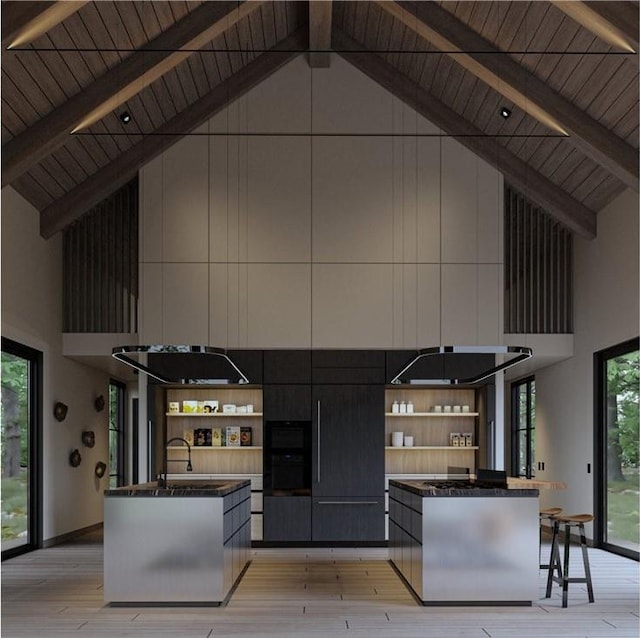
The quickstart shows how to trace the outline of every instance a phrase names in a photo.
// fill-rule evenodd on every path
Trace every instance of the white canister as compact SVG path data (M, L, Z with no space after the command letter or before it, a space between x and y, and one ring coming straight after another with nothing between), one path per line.
M403 432L392 432L391 437L391 443L392 447L402 447L403 445L404 436Z
M404 446L407 447L413 447L414 443L414 437L412 436L404 436Z
M246 408L246 412L249 413L253 413L254 408L253 404L247 404Z

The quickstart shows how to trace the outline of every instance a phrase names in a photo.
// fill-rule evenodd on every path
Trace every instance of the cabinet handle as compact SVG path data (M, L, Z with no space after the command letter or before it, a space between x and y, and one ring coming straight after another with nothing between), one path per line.
M379 501L318 501L317 504L322 505L377 505Z
M320 483L321 479L321 471L320 466L321 454L320 450L321 432L321 416L320 418L321 403L319 399L317 402L317 482Z

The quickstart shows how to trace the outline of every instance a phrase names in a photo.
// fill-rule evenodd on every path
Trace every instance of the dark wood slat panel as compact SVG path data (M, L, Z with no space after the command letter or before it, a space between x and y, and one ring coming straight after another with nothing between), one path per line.
M370 3L366 2L352 3L355 7L354 18L354 22L352 36L354 39L360 42L364 42L369 11Z
M118 125L117 132L123 132L131 134L148 133L152 133L154 128L150 119L147 111L140 97L140 94L136 94L118 109L119 114L126 111L131 115L131 119L128 124L124 124L118 118ZM115 120L109 120L112 122Z
M377 53L382 59L386 59L386 53L390 47L391 32L394 21L392 17L386 12L382 11L379 23L379 29L375 49ZM344 32L348 34L349 32L347 28L344 28ZM419 46L422 46L421 42Z
M557 181L563 189L573 195L575 191L589 175L591 175L598 166L591 160L583 156L581 157L577 156L577 162L573 165L569 165L566 170L561 166L554 177L554 182L557 175Z
M9 140L13 137L13 133L11 129L8 125L10 123L8 120L19 123L19 120L13 111L4 105L2 105L2 114L3 118L0 124L1 129L2 143Z
M522 26L530 7L531 2L525 1L520 2L512 2L502 3L507 6L499 25L498 31L493 41L498 48L503 51L507 51L511 50L516 35L526 33L526 29Z
M193 85L193 90L195 91L197 98L199 98L206 94L211 89L202 60L202 54L199 52L191 55L186 62L189 68L189 71Z
M609 102L615 101L624 87L620 85L619 80L615 77L621 69L623 60L620 58L611 59L603 56L594 70L576 93L573 102L580 108L594 117L591 106L598 97L602 97Z
M517 124L514 129L514 133L522 137L516 137L511 139L506 142L506 146L511 152L518 153L523 147L527 138L524 136L530 136L539 134L544 135L546 131L544 127L536 120L527 116L523 112L519 111L512 115L509 121L513 120ZM517 123L518 118L521 120Z
M628 188L613 176L609 175L604 181L585 198L585 203L588 202L591 209L596 211L600 211Z
M478 79L476 79L476 83L468 101L462 114L468 121L476 123L479 112L481 111L482 105L490 90L489 87Z
M116 6L118 3L110 0L96 3L99 15L114 45L122 59L130 56L133 45L130 35L125 25Z
M615 73L608 80L605 78L600 92L588 106L589 114L611 129L618 118L614 106L623 107L632 103L638 104L638 68L634 68L632 64L626 59L620 58L621 64ZM635 88L635 96L626 93L630 86ZM610 114L605 118L605 113Z
M465 70L462 82L452 104L455 111L461 114L466 110L469 101L474 94L475 88L479 80L471 73Z
M60 83L66 97L76 94L85 86L92 82L96 78L87 60L92 60L93 65L99 65L103 67L97 54L82 54L78 52L65 51L60 53L54 52L41 52L42 59L48 70ZM60 49L71 49L77 47L67 30L63 28L51 33L49 47Z
M95 138L94 136L75 136L67 142L66 146L73 152L76 144L83 150L78 152L81 157L83 152L90 156L92 161L98 169L109 163L109 158L102 146Z
M109 158L110 162L116 159L119 153L119 146L114 138L108 135L103 135L108 132L108 131L103 121L99 121L92 127L85 132L83 132L83 136L91 137L91 133L95 134L94 138L100 145L105 153Z
M545 21L548 14L549 2L528 2L527 10L522 22L510 44L510 50L514 52L512 55L517 61L520 61L520 55L518 52L526 49L531 46L535 46L536 50L540 48L538 44L535 40L540 34L540 27ZM552 27L554 31L557 24Z
M275 21L275 27L277 39L279 41L288 36L287 17L285 3L283 2L274 2L273 4Z
M406 32L406 26L396 21L394 21L391 26L388 48L389 47L386 57L387 62L396 68L398 68L399 61L401 55L400 51L402 46L402 41Z
M486 2L473 2L467 3L472 5L471 13L468 21L465 21L469 27L478 33L482 33L486 22L492 8L493 2L488 1ZM443 6L446 10L447 6L446 1Z
M6 96L19 109L24 100L37 114L37 118L41 117L51 111L53 107L52 101L46 94L36 79L34 79L29 71L33 66L33 59L27 60L22 56L14 60L15 64L10 69L6 69L3 63L3 74L7 72L13 81L15 87L19 87L19 91L12 95ZM30 53L27 57L35 55Z
M170 13L172 20L163 27L158 18L158 11L155 9L160 5L170 4L168 3L140 2L134 2L131 7L135 13L135 19L136 29L140 30L141 34L140 38L143 38L145 43L159 35L164 30L174 22L173 17Z
M584 201L594 189L599 187L607 178L610 174L600 167L594 165L589 168L592 169L587 171L585 165L581 181L576 178L571 186L571 195L580 201Z
M452 67L456 64L450 56L442 55L440 59L435 71L435 76L431 84L430 91L435 98L441 100L444 89L448 82Z
M480 135L479 129L463 119L435 99L429 94L404 78L399 78L396 70L377 56L372 56L359 52L358 44L336 29L334 36L343 57L421 114L449 134L465 136L458 138L461 143L504 174L506 178L532 200L544 208L569 228L591 238L595 235L595 215L537 172L531 171L525 163L505 150L491 138Z
M383 13L379 7L375 4L371 4L369 10L368 18L363 43L369 50L374 51L376 50L380 27L381 18Z
M638 103L636 102L630 110L620 120L616 125L616 130L622 138L627 140L628 143L634 144L638 144L638 123L639 119L638 114Z
M43 209L54 201L52 196L44 189L40 181L29 173L26 173L13 183L12 187L28 201L32 205L39 211Z
M100 167L91 153L84 147L80 138L76 136L70 138L66 144L55 152L55 156L61 164L71 176L75 184L79 183L91 174L95 172Z
M14 137L27 128L27 121L34 121L38 119L38 113L26 100L8 73L3 71L0 77L0 93L2 97L2 112L3 118L5 113L13 113L16 117L12 119L12 126L15 130L12 137Z
M446 9L453 12L458 19L468 24L471 20L471 16L475 2L463 1L465 2L441 2L440 5ZM447 6L451 4L451 7Z
M451 69L448 81L441 94L441 100L446 104L452 107L461 90L463 85L467 79L468 72L461 66L457 64L454 64Z
M97 5L107 3L98 3L90 2L77 14L82 21L86 32L93 42L94 47L100 50L102 59L107 67L111 68L121 62L124 57L116 48L116 43L107 30L100 13Z
M558 51L570 44L577 36L580 28L571 20L565 16L561 20L547 46L547 51ZM530 61L530 67L538 78L545 80L551 75L562 61L562 56L558 55L547 54L539 57L538 63L534 65ZM526 56L524 55L518 55L518 61L522 63ZM554 25L551 25L552 30Z
M564 157L555 165L548 162L544 165L540 167L540 172L546 175L555 183L561 186L581 164L586 158L576 150L572 149L573 150ZM553 172L549 171L552 165L554 168Z
M277 41L277 37L275 23L274 4L273 2L269 2L261 7L260 11L264 42L264 48L267 49L273 47Z
M65 21L63 25L69 39L76 48L87 49L96 48L96 44L82 19L83 12L78 12ZM105 61L105 53L98 51L92 53L86 52L77 54L82 61L89 69L94 79L105 73L109 67ZM62 55L68 55L72 57L76 54L66 53ZM74 62L73 64L80 64ZM71 66L72 63L68 62Z
M73 189L78 183L74 179L70 172L65 165L64 159L60 162L59 157L59 149L54 153L46 158L41 162L41 166L45 169L63 192L63 194Z
M248 17L247 22L254 51L258 53L265 51L268 48L266 44L263 23L263 12L264 6L261 6L259 10L251 13Z
M168 102L170 99L173 108L170 117L185 109L188 103L187 99L175 68L167 72L163 76L158 82L158 87L165 86L166 94L165 98Z
M539 171L546 176L551 178L560 164L570 155L574 153L575 149L566 139L550 138L542 138L537 140L537 148L529 156L526 145L521 156L525 157L531 167Z
M497 92L490 89L486 95L481 108L475 121L475 125L487 133L494 133L504 120L499 113L499 109L505 102L505 98Z
M414 31L407 29L405 29L403 40L401 45L403 52L399 57L399 61L398 70L404 75L409 75L417 60L416 53L418 38Z
M32 177L39 182L45 192L50 196L53 202L65 194L64 190L49 172L43 163L42 163L35 166L29 171Z
M198 54L200 58L207 77L208 84L212 88L216 86L222 81L222 74L219 68L219 58L223 55L216 52L214 52L215 44L217 42L221 42L222 38L219 38L203 48L202 52Z
M282 42L279 46L283 51L280 55L268 55L260 56L240 74L236 75L226 83L210 93L158 130L156 135L139 142L126 153L89 178L81 185L41 212L41 234L45 237L49 237L71 223L91 207L132 178L141 166L147 163L178 140L174 135L163 135L177 130L187 133L207 120L233 100L238 98L278 69L298 55L303 46L303 40L306 36L301 29L294 36Z

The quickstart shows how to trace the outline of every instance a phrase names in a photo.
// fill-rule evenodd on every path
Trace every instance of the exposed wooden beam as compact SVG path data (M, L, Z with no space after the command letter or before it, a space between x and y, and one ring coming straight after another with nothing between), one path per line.
M74 1L41 2L21 1L12 1L2 2L2 47L10 49L28 44L58 24L77 11L86 4L87 0L78 0Z
M587 2L575 0L551 0L555 5L567 15L610 45L632 53L638 52L639 25L639 12L637 6L629 2Z
M583 237L593 239L596 233L596 214L529 166L522 160L452 110L380 57L369 52L362 52L362 46L334 27L332 44L342 57L401 100L502 173L512 185L570 229Z
M550 87L518 63L434 2L394 2L383 0L375 0L384 10L445 53L492 88L552 130L568 135L573 145L624 183L637 191L639 183L638 151Z
M155 131L127 150L116 159L44 209L40 216L40 233L47 239L77 219L115 190L132 178L140 168L227 106L302 52L307 49L307 28L301 27L298 31L261 55L186 109L175 116Z
M332 0L309 0L309 66L313 68L326 68L330 66L331 31L332 29Z
M265 0L253 0L246 2L205 2L173 26L120 63L45 117L2 146L2 186L10 183L65 143L69 134L87 127L103 117L200 48L263 4Z

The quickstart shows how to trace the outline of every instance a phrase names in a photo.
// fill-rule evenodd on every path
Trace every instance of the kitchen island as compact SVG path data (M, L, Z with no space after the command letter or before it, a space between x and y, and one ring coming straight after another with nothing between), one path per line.
M389 480L389 551L392 564L424 605L531 605L538 597L538 489L507 489L480 486L468 481Z
M246 480L224 480L220 481L180 481L163 487L154 482L106 490L104 494L104 600L113 604L188 604L219 605L225 601L248 564L250 545L250 482Z

